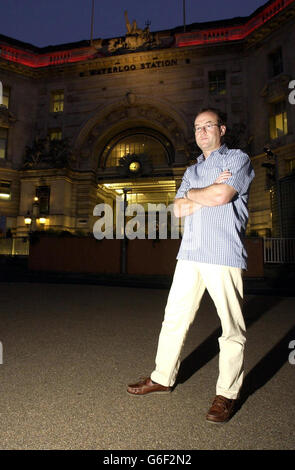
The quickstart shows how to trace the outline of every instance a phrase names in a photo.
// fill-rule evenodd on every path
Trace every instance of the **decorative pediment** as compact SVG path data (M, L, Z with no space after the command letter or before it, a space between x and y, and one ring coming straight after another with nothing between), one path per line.
M280 74L267 82L261 91L261 96L263 96L268 102L272 102L280 98L287 96L289 92L288 87L289 81L290 83L291 78L289 75L285 74Z
M68 139L54 140L36 138L31 147L27 146L23 165L23 169L57 168L62 168L69 167L72 162L73 156Z

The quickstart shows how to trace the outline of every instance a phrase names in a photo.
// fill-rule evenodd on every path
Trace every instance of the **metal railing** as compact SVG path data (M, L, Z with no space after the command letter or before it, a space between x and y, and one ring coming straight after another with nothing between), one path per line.
M27 237L15 237L11 238L0 238L0 255L29 255L29 238Z
M295 263L295 238L264 238L264 263Z

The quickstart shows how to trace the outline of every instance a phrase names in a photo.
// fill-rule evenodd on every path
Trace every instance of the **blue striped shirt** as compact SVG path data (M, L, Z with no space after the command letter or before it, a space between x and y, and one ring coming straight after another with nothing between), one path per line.
M229 170L232 175L225 183L233 187L237 192L236 196L227 204L211 207L205 206L185 218L183 236L177 259L186 260L237 267L247 269L247 254L244 246L243 239L248 219L248 213L247 206L250 184L255 175L251 162L247 154L238 149L228 149L224 143L219 149L214 151L205 159L203 154L197 159L197 163L187 168L185 172L175 198L182 198L189 189L206 187L212 184L223 170Z

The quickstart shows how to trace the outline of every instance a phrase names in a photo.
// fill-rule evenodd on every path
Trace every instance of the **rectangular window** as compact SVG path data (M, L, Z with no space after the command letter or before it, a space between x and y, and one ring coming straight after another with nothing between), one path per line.
M6 232L6 216L1 216L0 214L0 237L4 237Z
M11 182L7 181L0 181L0 200L11 200Z
M0 159L5 159L7 155L7 149L8 133L8 129L6 128L0 127Z
M269 120L269 130L271 139L275 139L288 133L288 127L287 118L286 105L285 101L281 101L272 105Z
M226 71L222 70L220 71L209 71L208 73L209 93L209 94L214 95L225 95L226 93Z
M292 159L288 161L288 172L290 173L294 172L295 174L295 159Z
M40 186L36 188L36 197L38 197L39 209L39 214L42 215L48 215L49 213L50 192L50 187L48 186Z
M3 105L7 108L9 108L10 94L10 89L9 87L4 85L3 87L2 94L2 105Z
M49 129L49 137L51 141L54 140L61 140L62 138L62 130L58 128L54 129Z
M283 72L283 65L282 48L280 47L273 52L274 53L269 54L269 74L270 78L275 76L278 75Z
M51 112L56 113L63 112L64 108L64 91L62 90L56 90L58 91L53 91L51 94Z

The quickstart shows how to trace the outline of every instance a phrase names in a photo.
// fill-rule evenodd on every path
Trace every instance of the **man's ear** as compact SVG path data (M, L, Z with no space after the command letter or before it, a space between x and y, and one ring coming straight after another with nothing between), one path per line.
M220 135L223 136L225 134L226 130L226 126L225 125L221 125L220 128Z

